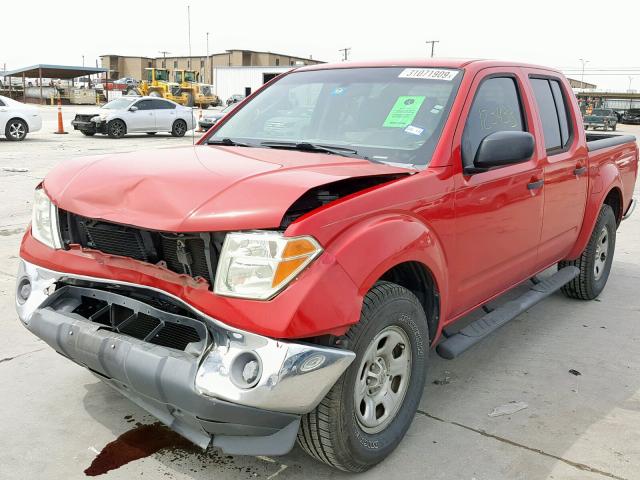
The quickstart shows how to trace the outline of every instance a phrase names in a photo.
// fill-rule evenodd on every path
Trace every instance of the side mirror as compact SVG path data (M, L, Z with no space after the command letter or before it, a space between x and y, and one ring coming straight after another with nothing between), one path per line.
M134 104L134 106L132 106L128 109L130 110L128 111L135 112L138 110L138 106L137 108Z
M477 151L474 162L474 166L465 168L465 174L478 173L483 172L495 167L501 167L528 161L534 153L535 143L534 137L529 132L515 131L499 131L489 135L482 140Z

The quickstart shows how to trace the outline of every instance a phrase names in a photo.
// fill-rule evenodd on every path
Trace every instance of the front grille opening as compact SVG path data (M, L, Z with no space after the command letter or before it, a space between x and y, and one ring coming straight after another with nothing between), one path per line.
M88 318L95 314L107 306L107 302L90 297L82 296L82 303L77 307L72 312L82 316Z
M224 232L208 233L177 233L153 231L84 217L59 209L59 223L63 241L66 248L73 244L77 244L83 247L97 250L107 254L126 257L164 267L176 273L189 275L194 278L204 278L212 289L218 258L224 239Z
M189 343L199 342L200 338L197 331L193 328L186 325L174 324L166 324L163 328L158 331L149 341L154 344L176 349L184 351Z
M156 345L197 354L203 352L208 336L206 326L199 320L160 310L133 298L103 290L65 285L58 289L49 307L62 313L70 311L113 332L125 335Z

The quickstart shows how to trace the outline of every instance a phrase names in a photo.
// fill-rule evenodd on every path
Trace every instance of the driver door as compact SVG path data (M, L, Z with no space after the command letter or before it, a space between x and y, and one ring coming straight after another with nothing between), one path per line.
M129 132L150 132L156 130L156 120L155 111L153 105L154 100L150 99L143 99L134 104L138 110L128 112L127 128Z
M459 170L456 176L455 209L455 252L451 259L453 292L451 297L456 299L451 316L460 315L531 276L535 269L543 215L543 173L537 148L529 161L471 174L464 173L464 166L472 166L481 140L491 133L508 130L528 131L534 135L532 113L522 106L529 104L522 80L517 74L488 69L479 73L474 82L458 126L454 144L453 160Z

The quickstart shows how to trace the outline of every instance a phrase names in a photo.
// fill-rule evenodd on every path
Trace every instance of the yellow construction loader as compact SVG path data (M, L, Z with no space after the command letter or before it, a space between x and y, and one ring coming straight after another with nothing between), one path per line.
M211 105L215 106L220 104L220 100L212 91L212 86L207 84L199 83L199 73L191 70L174 70L174 82L180 86L181 93L187 97L187 105L191 106L195 105L205 109Z

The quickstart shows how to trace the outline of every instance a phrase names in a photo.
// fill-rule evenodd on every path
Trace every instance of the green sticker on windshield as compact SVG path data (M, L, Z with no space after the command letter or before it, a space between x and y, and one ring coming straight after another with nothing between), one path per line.
M425 96L399 96L384 122L383 127L398 128L404 128L411 124L425 99Z

